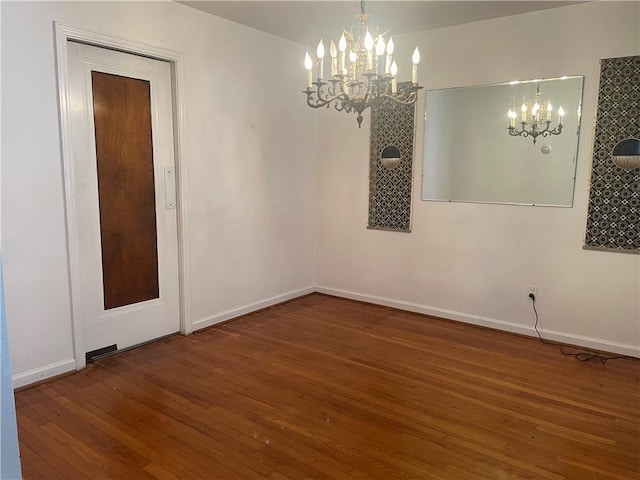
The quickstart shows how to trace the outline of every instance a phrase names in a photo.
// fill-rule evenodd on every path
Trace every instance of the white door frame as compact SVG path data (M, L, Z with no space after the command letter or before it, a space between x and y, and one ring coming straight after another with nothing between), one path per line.
M184 335L192 334L192 325L190 313L190 301L188 222L186 159L186 151L184 121L184 65L182 53L166 49L129 39L71 26L55 21L57 75L58 80L63 168L66 215L68 265L70 288L70 300L74 353L77 371L85 368L86 364L82 319L81 315L79 242L75 200L73 193L72 144L70 122L70 97L69 90L67 41L73 40L92 45L144 56L170 62L172 75L175 153L178 204L177 209L180 322L180 332Z

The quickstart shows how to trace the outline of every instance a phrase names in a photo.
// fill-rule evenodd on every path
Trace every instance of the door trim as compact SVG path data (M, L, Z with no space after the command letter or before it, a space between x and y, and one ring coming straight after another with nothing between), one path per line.
M71 319L76 370L85 369L86 363L84 347L83 325L81 314L79 242L75 199L73 195L72 143L70 123L70 102L68 70L67 42L71 40L96 46L144 56L170 63L172 77L174 140L177 187L178 274L180 321L180 332L184 335L190 335L193 330L190 312L189 250L188 233L188 215L187 182L184 101L184 62L182 53L130 39L72 26L58 22L54 22L61 134L67 237L68 271L69 276Z

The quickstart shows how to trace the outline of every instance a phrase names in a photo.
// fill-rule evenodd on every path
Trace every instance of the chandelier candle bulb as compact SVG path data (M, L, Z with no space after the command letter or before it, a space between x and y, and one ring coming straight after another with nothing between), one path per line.
M306 52L304 63L306 71L307 71L307 88L308 90L312 88L312 69L313 63L310 56L308 52Z
M416 47L413 53L412 58L413 65L412 72L412 83L415 85L419 84L418 83L418 65L420 61L420 55L418 47Z
M397 93L397 77L396 77L398 69L397 65L395 61L393 61L390 68L390 72L392 76L391 87L392 91L392 95Z
M563 118L565 113L563 108L561 106L558 110L559 118L559 125L563 125Z
M323 59L325 52L323 43L322 38L319 43L317 48L318 66L318 80L322 80L323 76Z
M338 44L338 48L340 53L339 58L340 71L342 74L346 74L345 61L346 63L346 39L343 32L340 39Z
M379 34L376 46L376 71L379 76L383 76L384 64L382 59L382 55L384 55L385 51L385 45L384 38Z
M387 54L386 59L385 74L391 74L390 71L391 65L393 60L392 55L394 51L394 43L392 37L390 37L386 48Z
M373 53L374 41L371 34L368 30L364 40L364 44L366 51L366 70L370 72L373 68Z
M349 58L351 71L351 75L350 75L352 80L357 81L358 79L358 71L356 63L357 63L357 57L354 51L352 49L349 54Z
M546 120L547 122L551 122L552 109L552 105L550 102L547 104L546 115Z
M531 114L532 114L533 119L538 120L539 106L537 103L533 105Z
M527 108L525 104L522 104L521 110L522 112L522 119L521 123L526 123L527 112Z
M331 74L332 78L337 76L337 72L338 63L337 60L337 51L335 43L334 43L332 39L330 46L331 64Z

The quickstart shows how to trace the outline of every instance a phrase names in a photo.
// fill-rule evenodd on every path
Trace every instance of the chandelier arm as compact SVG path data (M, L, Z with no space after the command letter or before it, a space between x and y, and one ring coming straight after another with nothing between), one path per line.
M539 136L546 137L553 135L558 135L562 133L562 125L560 124L552 129L546 128L541 131L536 130L536 125L532 125L531 130L526 130L523 123L523 128L519 130L514 127L508 127L508 132L510 136L522 136L523 138L530 137L535 141Z
M330 87L328 84L327 89L327 94L329 97L333 97L337 98L339 96L343 93L340 89L340 93L336 94L337 89L336 88L337 86L340 82L340 80L330 79L332 80L329 80L331 83Z
M307 105L312 108L319 108L324 107L331 103L332 99L327 100L317 97L313 97L315 92L307 91L302 92L307 94Z
M313 83L316 86L316 90L308 89L302 92L307 95L307 103L309 107L316 108L329 107L333 101L344 103L349 101L349 97L344 92L340 91L340 93L336 94L336 87L339 82L337 81L332 81L332 86L327 85L325 82L318 81ZM323 88L326 84L327 88Z
M411 93L407 95L406 94L401 96L396 95L392 95L385 93L383 93L377 96L376 99L377 100L384 98L389 100L397 104L404 105L410 105L416 103L417 99L417 91Z
M370 104L370 100L371 96L370 91L367 89L363 98L362 102L364 105L366 109L369 104Z
M312 108L330 107L333 102L334 108L338 111L344 111L349 112L353 109L352 100L346 93L342 92L338 94L320 91L320 92L309 90L301 92L307 94L307 105Z
M519 130L518 130L514 127L509 127L508 129L509 135L514 136L521 136L525 138L531 135L528 131L523 129Z
M343 98L342 97L338 103L337 101L334 107L336 111L344 111L348 113L351 112L352 108L349 97L345 94Z
M562 125L560 125L552 129L548 128L541 132L541 136L546 137L552 135L558 135L561 133L562 129Z

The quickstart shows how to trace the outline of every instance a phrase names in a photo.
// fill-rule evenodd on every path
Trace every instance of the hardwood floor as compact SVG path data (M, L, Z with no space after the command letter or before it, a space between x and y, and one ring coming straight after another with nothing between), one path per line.
M361 479L466 479L631 480L640 478L640 360L626 359L584 363L560 355L556 346L540 344L537 340L318 294L314 294L188 337L173 337L104 360L81 372L15 394L24 479Z

